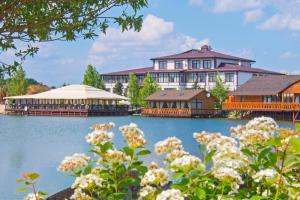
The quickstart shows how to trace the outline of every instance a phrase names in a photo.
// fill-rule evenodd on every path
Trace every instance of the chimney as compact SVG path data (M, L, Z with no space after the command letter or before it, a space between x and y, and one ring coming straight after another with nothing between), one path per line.
M210 51L212 48L208 45L204 45L201 47L201 51Z

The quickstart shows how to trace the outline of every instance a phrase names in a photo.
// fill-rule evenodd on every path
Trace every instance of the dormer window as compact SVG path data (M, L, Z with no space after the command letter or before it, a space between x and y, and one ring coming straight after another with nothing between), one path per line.
M175 69L183 69L183 60L175 60Z
M192 60L192 69L200 69L201 67L201 60Z
M167 61L159 61L159 69L167 69Z
M212 67L212 61L210 60L203 60L203 68L206 69L211 69Z

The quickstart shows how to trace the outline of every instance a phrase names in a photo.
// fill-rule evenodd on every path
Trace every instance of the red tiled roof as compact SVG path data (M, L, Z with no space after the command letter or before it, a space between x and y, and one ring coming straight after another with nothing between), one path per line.
M127 75L131 73L132 73L136 75L142 75L147 73L153 70L153 67L145 67L143 68L139 68L127 70L122 71L114 72L103 74L104 75Z
M205 45L201 47L201 50L195 49L190 50L179 54L177 54L165 56L160 57L152 58L152 60L163 59L188 59L205 58L219 58L224 59L239 60L251 62L256 62L253 60L247 59L229 55L221 53L214 51L211 50L209 46Z
M190 69L186 70L180 69L181 70L176 69L172 70L154 70L154 68L153 67L149 67L133 69L123 71L107 73L102 75L128 75L131 73L138 75L143 75L147 73L160 73L158 72L165 73L184 72L236 72L236 71L240 72L257 73L272 74L279 75L283 75L283 74L276 72L262 69L258 68L254 68L246 66L242 66L233 64L222 64L219 68L211 69Z
M300 75L269 75L265 76L260 76L254 77L249 80L238 88L236 91L231 93L231 95L242 96L255 96L272 95L276 95L281 92L295 83L300 81Z
M199 94L203 92L205 92L205 90L201 90L201 89L198 90L192 89L188 90L166 90L158 91L151 95L146 98L147 101L188 101L190 100Z

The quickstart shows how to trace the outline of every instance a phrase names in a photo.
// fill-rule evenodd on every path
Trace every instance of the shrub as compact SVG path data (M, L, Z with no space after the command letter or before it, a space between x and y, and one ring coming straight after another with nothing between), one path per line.
M86 136L86 140L93 148L89 151L95 154L93 158L87 156L83 154L76 154L65 158L59 166L58 170L76 177L73 187L75 191L71 199L135 199L156 200L211 199L296 199L300 199L300 145L299 132L290 129L280 128L272 118L260 117L250 121L246 124L231 128L231 136L225 136L218 133L210 133L206 132L194 133L194 137L199 144L199 150L204 160L185 151L180 138L170 137L155 144L155 150L156 154L165 156L164 162L166 166L160 167L152 162L146 167L141 157L152 153L145 146L146 142L144 134L136 124L130 124L119 128L128 144L121 149L116 149L113 143L113 133L108 131L115 125L113 123L107 124L101 124L93 126L93 132ZM135 191L138 191L138 197L135 196Z

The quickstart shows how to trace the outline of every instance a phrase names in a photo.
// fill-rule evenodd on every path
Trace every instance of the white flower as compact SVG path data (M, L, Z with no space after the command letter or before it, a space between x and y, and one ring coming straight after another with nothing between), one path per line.
M178 138L174 137L168 137L168 138L162 141L156 143L155 146L155 152L159 155L165 153L169 153L173 151L174 150L183 150L182 143Z
M239 187L239 185L243 183L242 179L239 173L235 170L230 168L225 167L221 167L213 170L213 175L222 182L226 183L231 184L231 186L233 190L237 190Z
M260 181L265 180L270 183L277 178L278 174L278 172L273 169L264 169L266 170L262 170L252 176L252 178L253 178L255 182L262 182Z
M138 200L142 200L146 198L149 199L153 199L155 198L156 188L151 186L146 186L142 188L141 189L139 193L139 197Z
M165 160L165 161L169 163L173 161L177 158L180 158L185 155L189 155L189 153L183 150L178 150L176 149L174 150L170 153L167 154Z
M184 198L180 191L176 189L171 189L164 191L157 196L156 200L184 200Z
M247 123L246 125L242 126L233 127L231 130L232 132L232 137L239 139L241 147L243 148L248 147L259 144L263 144L275 136L276 131L278 127L277 123L271 118L263 117L259 117L261 118L255 118Z
M168 172L162 168L158 168L160 169L152 169L146 172L144 176L141 181L141 186L152 185L159 185L163 186L168 183Z
M80 189L76 189L75 188L74 193L70 198L72 200L93 200L93 198L83 192L82 189L78 188Z
M205 168L205 167L202 163L202 162L198 157L191 155L184 155L183 157L177 158L170 164L170 168L175 171L177 170L181 170L185 172L189 172L194 169L199 169L204 170Z
M158 167L157 163L153 162L152 162L148 165L148 169L151 169L149 170L154 169L158 169Z
M133 148L143 147L146 143L146 140L144 139L144 135L143 131L139 129L137 125L133 123L128 124L130 125L126 125L119 128L120 130L123 134L129 146Z
M225 148L233 148L237 146L237 143L235 139L230 137L225 136L221 136L216 138L215 139L208 143L206 147L208 152L214 151L215 150L217 151L222 148L222 149Z
M131 160L130 156L125 156L127 155L123 152L118 150L113 150L109 149L109 151L108 149L104 156L105 160L106 160L111 163L117 163L129 161Z
M112 140L114 135L112 132L108 132L105 130L94 130L92 133L88 134L85 138L87 142L88 143L95 146L98 145L102 145Z
M90 160L90 157L86 156L87 155L81 154L76 153L71 156L68 156L64 158L64 159L58 167L57 170L63 172L72 171L77 169L88 165L88 161Z
M235 170L241 170L243 171L248 169L249 160L248 157L243 154L237 147L233 147L229 148L225 147L227 148L221 148L214 154L212 158L214 165L213 167L216 168L224 167L231 168Z
M75 181L72 186L72 188L78 188L85 189L91 186L103 187L102 186L103 179L93 174L89 174L87 175L81 175L80 177L76 177Z
M196 140L196 141L206 145L217 138L220 138L221 136L221 134L219 133L211 133L204 131L200 133L194 133L193 136Z
M37 193L38 194L30 193L23 199L26 200L44 200L44 197L41 195Z

